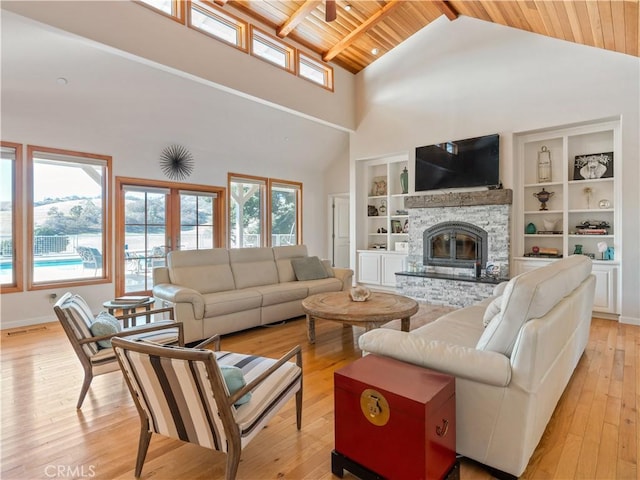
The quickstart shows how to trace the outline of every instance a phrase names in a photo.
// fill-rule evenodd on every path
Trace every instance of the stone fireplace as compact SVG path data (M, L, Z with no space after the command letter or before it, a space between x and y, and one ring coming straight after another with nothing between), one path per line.
M501 279L509 276L510 231L512 190L496 190L419 195L407 197L404 202L409 214L409 236L408 271L396 275L396 287L400 293L424 302L463 307L474 303L491 295L493 288ZM499 278L485 275L487 263L496 266ZM482 272L481 278L475 279L475 265L478 260L481 264Z

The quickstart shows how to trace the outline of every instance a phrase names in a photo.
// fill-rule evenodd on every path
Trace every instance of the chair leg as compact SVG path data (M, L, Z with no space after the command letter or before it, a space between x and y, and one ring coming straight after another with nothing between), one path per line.
M76 407L78 409L80 409L87 393L89 388L92 381L93 374L90 366L85 369L85 374L78 401Z
M140 477L152 434L148 428L148 424L142 424L140 434L138 452L136 461L135 472L135 477L138 478Z
M302 402L303 398L302 391L302 383L300 387L300 388L296 393L296 419L297 429L301 431L302 411Z
M239 438L228 438L229 446L228 446L226 466L225 480L235 480L236 478L241 456L241 444Z

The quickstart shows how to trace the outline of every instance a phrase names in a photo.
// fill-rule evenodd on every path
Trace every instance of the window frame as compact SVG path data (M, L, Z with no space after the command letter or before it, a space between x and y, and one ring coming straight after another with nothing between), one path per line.
M186 25L190 28L209 37L238 49L246 53L248 52L248 40L249 24L245 21L233 15L223 11L208 0L199 0L194 1L190 1L187 8L187 14ZM192 24L192 13L193 9L199 10L201 13L229 26L236 29L237 37L241 44L230 42Z
M263 30L252 24L250 25L249 46L249 51L250 55L265 62L287 72L297 75L296 49L283 42L276 37L271 35ZM285 55L286 61L285 67L274 62L265 57L259 55L254 52L254 38L259 37L260 42L275 50L279 50Z
M112 197L111 193L112 157L103 155L31 145L27 145L26 171L27 175L26 187L27 193L27 238L26 245L27 267L27 290L31 291L63 287L112 283L111 257L112 233ZM102 252L103 262L102 275L99 277L41 282L34 283L33 277L34 261L34 202L33 198L34 190L34 153L47 153L69 157L77 157L80 164L82 159L91 159L105 162L105 172L102 187L103 192L102 199Z
M23 145L18 143L0 141L0 146L15 149L15 157L12 172L12 232L13 266L13 283L0 284L0 294L20 292L24 291L23 278L23 258L24 245L23 242L23 217L24 213L23 206L24 189L23 176Z
M334 72L332 67L312 58L311 56L304 52L297 50L297 75L302 79L324 88L332 92L334 91ZM323 83L317 82L301 74L301 64L306 63L311 68L313 68L319 71L323 70L325 79Z
M172 0L172 13L170 14L159 9L148 3L143 0L134 0L134 2L159 14L165 17L184 25L185 23L186 0Z

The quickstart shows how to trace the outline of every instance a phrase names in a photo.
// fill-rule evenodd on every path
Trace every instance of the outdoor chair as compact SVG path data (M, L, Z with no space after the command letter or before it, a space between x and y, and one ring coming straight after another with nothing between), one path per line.
M83 269L87 268L90 269L94 269L94 277L97 273L98 269L103 267L103 259L102 255L97 248L89 247L79 246L75 249L80 257L81 256Z
M125 337L148 340L163 344L172 344L183 345L183 325L174 321L173 308L165 308L132 313L114 318L119 319L127 318L132 320L141 315L168 314L170 320L162 320L139 326L123 329L119 332L102 335L92 335L91 329L95 319L88 305L81 296L67 292L54 304L54 310L84 370L84 378L76 408L80 409L94 376L114 371L119 369L113 349L109 346L101 346L98 342L104 344L115 337Z
M236 479L242 450L295 393L297 429L301 429L302 391L302 362L300 346L296 347L278 360L262 357L219 351L219 336L216 335L192 348L174 348L120 338L113 339L113 347L140 416L141 428L134 476L140 477L152 432L226 453L226 480ZM227 376L230 370L240 376L240 382L235 378L235 386ZM201 348L213 342L215 351ZM295 356L296 363L288 361Z

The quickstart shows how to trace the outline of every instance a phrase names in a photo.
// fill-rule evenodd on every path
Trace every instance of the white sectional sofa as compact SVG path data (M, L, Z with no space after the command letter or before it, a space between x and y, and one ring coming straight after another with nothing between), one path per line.
M351 287L353 271L349 269L331 268L325 260L320 268L308 268L301 278L314 277L307 280L298 280L305 264L317 267L317 257L308 257L306 245L297 245L271 248L217 249L181 251L172 251L167 256L167 266L153 268L153 297L175 307L175 320L184 324L184 342L192 342L217 334L225 334L304 315L301 305L302 300L312 294L324 292L346 290Z
M408 333L381 328L361 335L358 342L363 352L382 355L456 376L456 447L457 453L511 475L520 476L524 471L568 382L588 342L596 278L591 274L591 261L587 256L576 255L554 262L547 266L521 274L496 288L496 296L479 304L452 312L431 323Z

